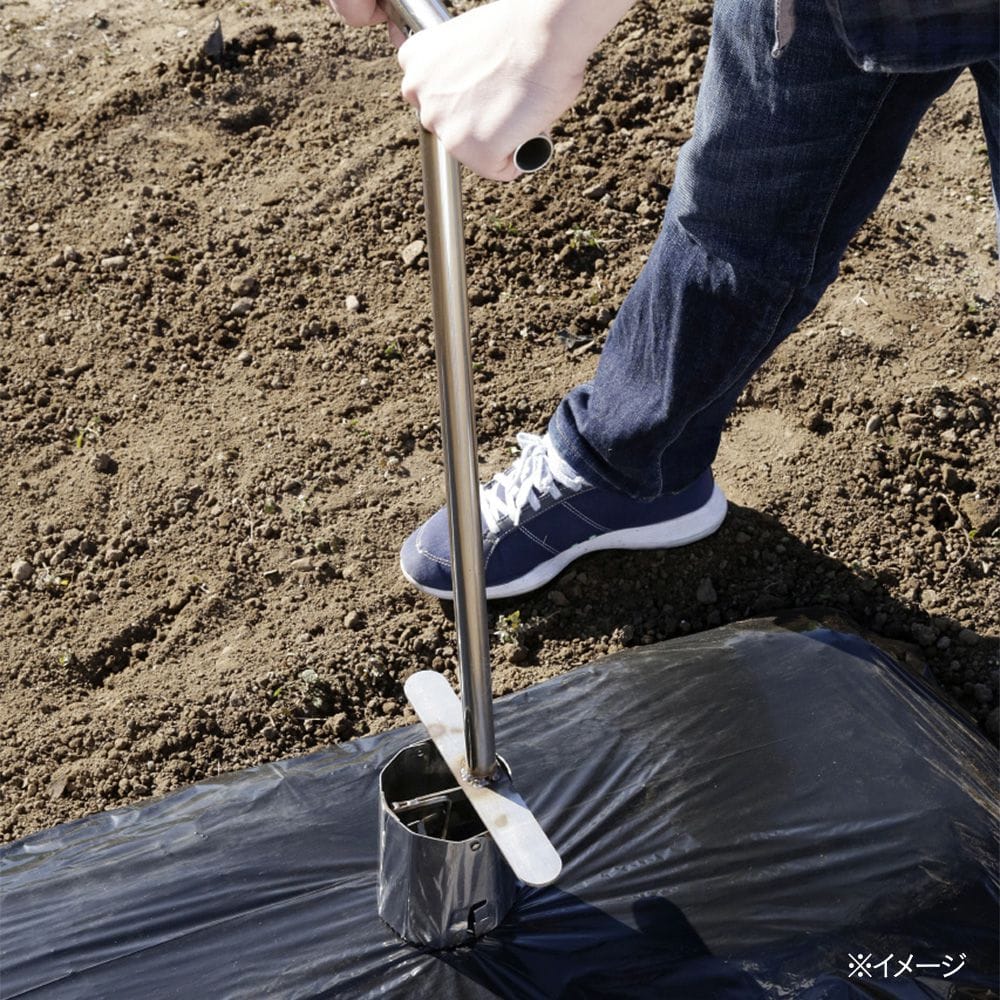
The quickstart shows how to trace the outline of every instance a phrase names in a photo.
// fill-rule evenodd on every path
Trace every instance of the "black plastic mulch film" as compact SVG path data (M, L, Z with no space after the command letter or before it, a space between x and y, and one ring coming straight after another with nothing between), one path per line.
M201 783L146 805L100 814L22 839L0 851L0 997L103 998L401 997L621 998L979 998L996 996L998 977L996 758L993 748L930 689L865 639L806 618L729 626L601 660L496 702L498 747L511 765L516 784L562 854L565 873L553 888L521 890L513 911L499 928L473 945L436 953L403 943L376 916L378 771L399 748L425 737L420 725Z

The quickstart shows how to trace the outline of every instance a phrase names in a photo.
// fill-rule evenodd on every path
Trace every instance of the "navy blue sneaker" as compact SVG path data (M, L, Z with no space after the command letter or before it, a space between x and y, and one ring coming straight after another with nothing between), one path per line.
M541 588L579 557L598 550L671 548L687 544L712 534L723 522L728 503L708 470L681 492L644 503L610 490L593 486L573 471L557 453L548 438L520 432L517 438L522 453L512 466L480 489L487 600L513 597ZM401 550L401 567L404 577L422 591L440 599L453 599L447 509L441 509L407 538Z

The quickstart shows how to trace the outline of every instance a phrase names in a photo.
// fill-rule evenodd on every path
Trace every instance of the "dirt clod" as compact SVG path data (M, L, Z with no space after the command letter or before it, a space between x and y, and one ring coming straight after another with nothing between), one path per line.
M91 465L94 470L101 473L111 474L116 470L117 466L113 458L107 452L95 452L91 458Z
M709 605L716 604L718 597L714 586L710 577L706 577L701 580L698 586L696 593L696 599L700 604Z
M26 560L15 560L11 566L11 576L16 583L24 583L30 580L34 574L34 566Z

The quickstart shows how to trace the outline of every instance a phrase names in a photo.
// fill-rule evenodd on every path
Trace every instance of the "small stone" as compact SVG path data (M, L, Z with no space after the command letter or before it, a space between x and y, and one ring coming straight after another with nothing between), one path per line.
M291 564L291 568L297 572L306 573L311 573L315 571L315 565L312 559L308 557L305 557L294 560Z
M250 274L245 274L234 277L230 282L229 287L231 292L239 298L252 297L256 295L259 287L256 277Z
M351 734L351 726L346 714L342 712L334 715L325 720L323 727L323 734L329 738L338 739L343 739L348 738Z
M280 571L276 569L270 569L272 570L265 571L263 575L264 580L274 587L280 584L282 579Z
M984 535L995 527L997 522L997 513L994 504L988 501L987 497L977 492L965 492L960 494L959 501L959 508L968 523L969 530Z
M401 257L405 268L412 267L424 252L425 248L425 244L423 240L415 240L404 247L401 251Z
M520 644L515 644L508 654L509 661L515 665L519 665L525 662L529 659L529 650L524 646Z
M55 339L49 330L38 333L36 340L39 346L51 346L55 343Z
M364 619L361 613L356 610L352 610L344 617L344 624L346 628L354 631L358 631L364 627Z
M345 297L345 308L350 313L357 313L360 311L361 305L359 298L352 294Z
M203 43L203 51L206 57L214 61L220 61L224 52L225 42L220 19L217 15L215 19L212 31Z
M48 794L50 799L54 801L60 799L65 795L69 781L68 776L64 775L60 775L53 778L48 787Z
M97 452L92 455L91 460L91 465L94 470L101 473L109 474L114 472L117 466L113 458L108 454L104 452Z
M883 418L878 414L874 414L866 420L865 428L865 432L871 434L879 432L883 426Z
M50 257L46 262L46 266L50 268L56 268L64 266L65 262L65 258L62 253L58 253Z
M953 492L958 492L963 491L965 484L958 472L951 464L943 464L941 471L943 480L947 489Z
M598 183L582 191L584 197L590 200L599 201L607 192L607 185L604 183Z
M122 255L115 255L101 258L100 264L101 269L107 270L120 271L125 269L127 265L127 258Z
M32 577L34 573L34 568L32 564L25 560L21 559L15 561L11 567L11 576L16 582L23 583L28 582Z
M112 565L118 565L125 561L125 553L121 549L109 546L105 551L104 558L105 563Z
M957 634L956 639L959 644L965 646L972 646L977 644L979 639L975 632L967 628L963 628Z
M242 297L237 299L232 305L230 309L231 315L242 317L250 313L254 308L255 303L253 299L248 297Z
M696 598L699 603L709 605L716 603L717 599L717 594L712 581L710 577L706 577L700 583L696 592Z
M807 429L815 433L820 433L827 429L827 424L823 412L816 408L808 413L805 421Z
M244 349L239 352L237 359L242 365L246 366L250 365L253 359L251 353L247 350Z
M74 248L70 246L63 248L62 255L66 262L77 263L81 263L83 259L81 254Z

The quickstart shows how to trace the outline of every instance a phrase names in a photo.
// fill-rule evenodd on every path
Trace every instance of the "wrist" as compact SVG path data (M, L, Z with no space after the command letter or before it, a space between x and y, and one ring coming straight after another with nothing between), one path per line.
M605 37L634 4L636 0L501 0L509 5L512 15L529 26L530 36L539 47L542 57L566 72L582 74L589 58Z

